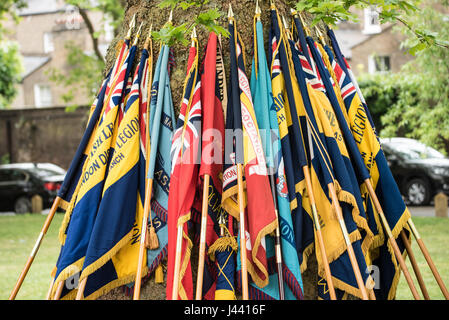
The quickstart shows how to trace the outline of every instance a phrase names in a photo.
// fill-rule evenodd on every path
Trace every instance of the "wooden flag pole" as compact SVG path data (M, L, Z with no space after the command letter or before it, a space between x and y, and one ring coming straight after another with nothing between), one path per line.
M61 296L64 286L65 281L60 281L58 285L57 289L53 298L53 300L59 300Z
M430 300L430 298L418 265L411 247L411 244L404 231L403 229L401 232L401 237L407 252L407 254L411 263L423 295L425 300Z
M52 278L51 280L49 289L47 293L45 301L46 300L50 300L52 288L53 288L54 280L56 279Z
M196 289L196 300L202 300L202 292L204 272L204 268L206 245L206 234L207 222L209 195L210 175L206 174L205 173L204 180L203 192L201 221L200 238L199 254L198 265L197 282Z
M82 300L84 297L84 292L88 277L86 277L81 280L81 281L78 288L77 294L75 299L78 300ZM140 36L140 32L143 24L143 22L142 22L139 27L136 33L135 38L133 44L133 46L136 45Z
M313 190L311 182L310 174L307 166L304 166L303 169L304 174L306 183L307 192L309 196L311 206L314 225L318 242L320 249L324 267L325 275L326 280L329 288L329 293L332 300L336 300L336 295L331 274L330 268L326 253L323 236L321 231L321 227L319 221Z
M79 284L77 293L76 298L76 300L80 300L84 299L84 292L87 281L87 277L83 279L82 280Z
M271 190L274 206L275 215L278 222L277 226L275 230L275 252L276 266L278 278L279 300L285 300L285 296L283 274L283 270L281 238L279 226L279 212L277 198L276 190L276 186L274 174L270 174L270 168L267 167L269 174L270 184ZM256 0L255 19L260 22L261 11L258 0ZM255 43L255 48L257 48L257 43Z
M240 236L240 248L241 262L242 284L242 300L248 300L248 276L247 263L246 240L245 215L244 198L243 175L243 164L237 164L238 193L238 199L239 207L240 215L239 213Z
M136 275L134 287L133 300L140 300L141 283L142 275L144 264L145 249L149 246L149 249L157 249L159 245L152 223L151 210L151 200L153 183L153 179L149 178L146 178L145 196L143 218L142 217L141 237L139 247L139 254ZM149 97L147 99L147 109L146 113L147 117L146 132L146 166L145 175L148 176L148 170L151 146L150 142L149 125L149 106L150 100ZM152 44L151 40L152 24L151 24L147 38L144 45L144 49L150 49L152 54ZM152 76L148 80L148 96L151 94ZM148 222L149 220L151 225L150 230L150 234L148 234ZM149 66L151 74L152 66Z
M349 236L343 217L341 209L335 189L334 184L329 182L328 187L329 191L335 211L338 220L346 243L348 255L355 275L358 286L362 296L362 300L368 300L367 290L363 281L361 274L355 255Z
M15 299L26 276L32 264L41 244L43 239L47 232L62 199L60 197L56 197L50 210L49 214L48 214L40 233L37 239L28 259L10 295L9 300L13 300Z
M180 270L181 264L182 246L183 228L183 224L179 225L179 221L177 221L177 231L175 259L174 269L174 273L172 289L172 300L177 300L179 291L180 281ZM196 30L194 26L192 33L191 40L192 38L192 45L190 46L195 46L194 38L196 38ZM171 11L169 20L172 21L172 13ZM187 119L188 115L187 113L184 118ZM182 158L182 152L181 155Z
M173 282L172 295L172 300L178 300L179 286L180 266L181 262L182 246L182 235L183 231L182 229L182 225L178 226L177 225L177 230L176 251L175 259L174 272Z
M152 191L153 179L147 179L145 196L144 209L142 221L141 239L140 239L138 260L137 269L134 287L133 300L139 300L140 298L141 282L144 260L146 246L147 232L148 221L151 209L151 197Z
M392 247L396 258L399 263L408 284L413 295L416 300L420 300L420 298L407 267L401 253L390 228L387 220L384 214L381 206L370 180L366 179L364 182L367 188L371 198L373 201L376 209L380 217L385 230L389 239L390 244Z
M446 300L449 300L449 293L438 271L435 266L425 245L412 220L413 219L409 219L407 222L414 236L416 241L422 252L425 258L427 263L431 270L444 296Z

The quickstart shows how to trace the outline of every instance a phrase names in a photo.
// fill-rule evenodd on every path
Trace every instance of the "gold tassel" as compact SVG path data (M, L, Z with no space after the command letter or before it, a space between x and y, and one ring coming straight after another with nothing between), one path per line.
M153 226L150 226L146 235L145 241L145 245L147 249L154 250L158 248L159 247L159 243L157 235Z
M163 283L164 281L164 276L163 269L161 264L159 264L155 271L155 283Z

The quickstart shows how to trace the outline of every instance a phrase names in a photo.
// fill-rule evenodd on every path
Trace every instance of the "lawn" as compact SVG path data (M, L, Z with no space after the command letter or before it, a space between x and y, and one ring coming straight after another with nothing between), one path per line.
M11 291L28 258L46 218L46 215L29 214L24 215L8 216L0 216L0 299L8 299ZM63 216L62 214L56 214L44 240L27 276L16 298L29 300L40 299L45 299L48 290L50 285L51 278L50 274L56 262L60 248L58 237L59 228L61 224Z
M10 293L32 249L46 217L42 215L19 215L15 216L0 216L0 300L8 299ZM17 299L45 299L51 280L50 273L55 264L60 248L57 237L63 214L56 214L36 258L19 292ZM449 248L447 244L449 239L449 219L424 217L415 217L413 219L445 283L449 288ZM431 299L444 299L442 294L416 243L413 240L413 250L417 259ZM409 288L402 274L397 292L397 299L402 300L413 299ZM408 259L407 264L414 280L417 290L421 293Z

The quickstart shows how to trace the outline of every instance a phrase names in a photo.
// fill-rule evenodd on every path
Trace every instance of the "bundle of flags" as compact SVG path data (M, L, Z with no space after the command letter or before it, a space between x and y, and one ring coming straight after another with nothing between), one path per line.
M166 299L194 299L194 286L191 259L194 248L199 245L200 252L196 299L236 299L240 292L245 299L301 300L304 296L302 274L307 268L308 257L315 252L318 264L317 292L320 299L345 299L349 294L364 299L394 299L401 269L391 243L386 240L390 229L402 256L405 249L401 232L410 235L407 225L410 216L386 162L366 103L332 30L326 30L332 46L314 40L296 12L292 12L293 26L289 29L272 2L268 49L264 47L264 34L258 4L254 20L254 52L250 79L245 72L245 49L231 7L228 16L230 73L227 83L221 40L214 32L210 33L203 56L194 30L188 58L180 111L176 122L170 86L172 49L163 43L153 72L152 50L145 46L133 73L140 28L132 44L129 32L118 52L116 61L102 85L92 106L87 128L59 194L66 212L60 232L61 252L52 274L54 279L49 297L53 299L95 298L121 285L133 288L134 280L156 272L162 273L162 265L167 260ZM158 238L157 245L142 248L147 232ZM381 271L374 280L370 272L372 264ZM368 181L376 193L369 193ZM389 226L383 225L382 214ZM376 205L379 201L382 213Z

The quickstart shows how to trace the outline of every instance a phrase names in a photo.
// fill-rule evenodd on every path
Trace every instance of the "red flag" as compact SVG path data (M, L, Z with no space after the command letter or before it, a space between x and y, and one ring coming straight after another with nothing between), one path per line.
M245 217L247 229L245 235L239 235L245 237L248 263L248 271L256 285L262 288L268 284L269 278L267 260L265 246L265 236L274 231L278 225L269 181L267 168L264 153L253 104L249 81L246 75L244 60L244 48L239 35L234 21L234 25L230 25L231 35L231 41L235 41L235 52L231 51L231 55L235 55L238 80L238 86L240 90L240 101L241 121L243 132L243 142L245 186L247 202L246 213Z
M192 243L188 235L187 221L191 219L191 210L195 196L198 178L199 163L198 159L201 128L201 84L198 71L198 62L197 41L194 39L195 45L190 48L188 64L188 72L184 87L183 99L171 150L172 166L168 203L168 262L166 294L168 299L172 299L173 281L175 263L177 231L179 226L183 227L182 241L178 299L193 300L193 288L190 258Z
M209 36L206 52L203 64L203 71L201 77L201 94L202 110L203 114L202 119L203 123L202 128L202 152L200 172L199 188L203 196L204 180L205 174L210 176L208 191L208 207L206 227L206 253L209 249L219 237L220 231L219 221L220 217L225 217L226 213L221 206L222 192L222 180L224 156L224 132L225 126L224 122L223 107L227 100L226 91L226 84L224 64L221 51L221 45L216 34L211 32ZM216 278L218 273L218 269L215 263L206 255L204 270L202 293L204 299L211 300L215 298ZM203 199L199 198L197 202L198 211L201 212L201 206Z

